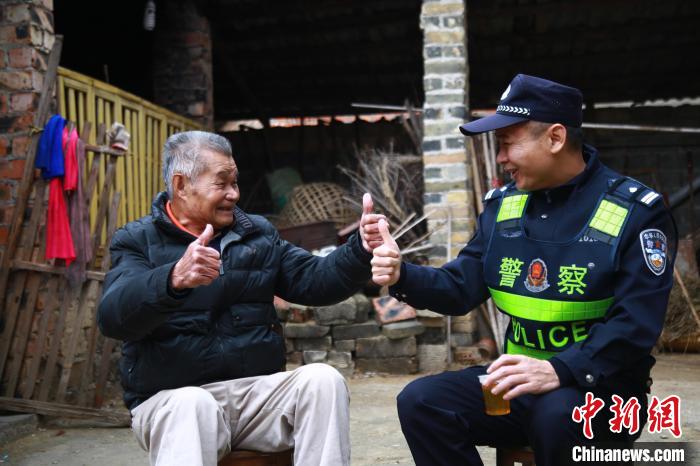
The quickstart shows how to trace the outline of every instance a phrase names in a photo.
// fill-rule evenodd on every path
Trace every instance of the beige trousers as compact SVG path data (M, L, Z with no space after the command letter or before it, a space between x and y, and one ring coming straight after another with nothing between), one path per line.
M149 454L151 465L215 466L217 461L234 449L243 449L272 452L294 448L294 465L299 466L342 466L350 464L349 419L349 394L347 384L337 370L325 364L313 364L303 366L293 371L213 383L198 387L186 387L159 392L132 410L132 429L139 443Z

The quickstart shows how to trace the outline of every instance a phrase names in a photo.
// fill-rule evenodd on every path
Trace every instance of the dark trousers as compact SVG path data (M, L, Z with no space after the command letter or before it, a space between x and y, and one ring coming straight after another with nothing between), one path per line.
M599 446L605 441L605 446L629 447L634 439L629 437L624 428L621 434L610 433L608 422L612 415L609 409L612 403L609 397L596 393L606 403L593 420L594 440L584 438L582 424L572 421L572 411L575 406L582 406L585 402L585 390L575 387L565 387L540 395L525 395L510 401L511 413L504 416L485 415L482 392L477 376L485 373L485 368L481 366L458 371L453 371L417 379L406 386L397 398L398 410L401 426L417 466L439 465L480 466L484 465L474 445L487 445L497 447L531 446L535 452L536 466L562 466L571 463L571 448L576 445ZM640 421L642 428L646 419L646 399L638 399L642 405L640 412Z

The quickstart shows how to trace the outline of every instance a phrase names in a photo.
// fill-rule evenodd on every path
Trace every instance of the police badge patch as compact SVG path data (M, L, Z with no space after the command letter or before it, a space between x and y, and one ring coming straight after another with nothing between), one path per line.
M648 267L655 275L660 276L665 271L667 260L667 239L663 232L657 229L648 229L640 232L640 240L645 261Z
M547 267L545 263L542 259L537 258L537 259L532 260L528 268L528 272L526 280L524 282L525 287L530 291L535 293L540 292L548 288L550 285L547 280Z

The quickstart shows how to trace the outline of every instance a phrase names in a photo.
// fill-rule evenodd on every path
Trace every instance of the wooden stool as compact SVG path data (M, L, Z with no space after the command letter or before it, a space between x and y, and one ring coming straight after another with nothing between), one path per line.
M218 466L292 466L293 462L293 449L287 451L270 453L242 450L237 450L233 451L218 462Z
M496 449L496 462L497 466L513 466L517 463L519 463L523 466L536 466L535 464L534 451L529 447L522 447L508 448L500 447Z

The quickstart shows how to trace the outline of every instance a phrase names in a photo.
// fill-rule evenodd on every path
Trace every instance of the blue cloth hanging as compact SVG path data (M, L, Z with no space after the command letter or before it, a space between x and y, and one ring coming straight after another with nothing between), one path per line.
M41 169L42 176L45 180L64 175L65 171L64 164L64 158L62 146L62 140L63 132L66 120L59 115L54 115L49 120L44 129L40 139L35 163L35 167Z

